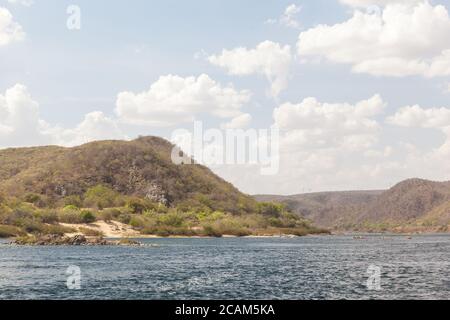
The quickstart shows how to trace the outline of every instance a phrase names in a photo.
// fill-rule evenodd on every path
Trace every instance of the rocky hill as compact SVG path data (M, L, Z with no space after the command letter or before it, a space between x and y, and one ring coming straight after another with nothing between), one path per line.
M307 220L287 211L282 205L271 203L259 203L216 175L206 167L196 164L173 164L171 157L174 146L166 140L155 137L143 137L132 141L99 141L72 148L55 147L57 146L0 150L0 238L21 236L24 243L33 243L44 236L58 236L80 234L88 236L109 236L100 226L109 226L120 236L152 235L165 236L192 236L301 235L326 232L311 225Z
M27 148L0 150L0 190L11 196L21 196L28 193L33 193L46 196L51 202L72 195L83 195L89 188L99 185L104 185L123 195L131 195L150 199L171 206L187 201L209 205L212 209L236 213L244 210L250 210L256 203L251 197L243 194L231 185L211 172L208 168L200 165L174 165L171 160L172 144L163 139L155 137L144 137L133 141L104 141L89 143L75 148L49 147Z

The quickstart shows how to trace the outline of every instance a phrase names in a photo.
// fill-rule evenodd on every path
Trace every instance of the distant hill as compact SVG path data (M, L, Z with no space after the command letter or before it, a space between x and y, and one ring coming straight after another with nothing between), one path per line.
M409 179L398 184L389 190L384 192L371 203L363 214L361 218L369 221L392 220L402 222L407 222L422 217L432 210L450 200L450 182L435 182L418 179Z
M288 209L310 220L323 227L335 229L345 229L350 225L354 224L355 220L362 215L368 203L370 203L383 193L383 191L349 191L347 192L328 192L305 194L286 196L260 195L254 197L259 201L273 201L282 203L286 205Z
M275 201L283 203L294 212L310 220L318 226L338 230L385 231L445 231L450 230L450 182L436 182L419 179L412 179L401 182L387 191L367 191L331 192L285 196L258 195L254 197L259 201Z
M198 165L174 165L171 160L172 144L163 139L155 137L144 137L131 141L107 141L93 142L75 148L52 147L23 148L0 150L0 190L11 196L22 196L27 193L34 193L47 196L51 200L57 201L58 199L72 195L83 195L88 189L97 185L104 185L123 195L132 195L145 198L149 193L172 206L187 201L209 205L215 210L236 213L249 210L257 204L253 198L243 194L229 183L217 176L204 166Z

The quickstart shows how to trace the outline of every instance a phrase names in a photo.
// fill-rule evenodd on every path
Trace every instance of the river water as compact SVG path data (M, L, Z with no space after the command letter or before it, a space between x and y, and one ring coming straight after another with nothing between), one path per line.
M450 235L437 235L415 236L410 239L405 236L369 235L357 240L352 236L317 236L290 239L286 238L150 239L140 241L158 246L134 247L22 247L8 246L4 241L0 245L0 299L287 299L291 300L308 299L450 299Z

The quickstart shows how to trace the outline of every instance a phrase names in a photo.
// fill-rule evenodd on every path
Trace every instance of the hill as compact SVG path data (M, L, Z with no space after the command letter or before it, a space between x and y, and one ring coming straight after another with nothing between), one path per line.
M56 146L0 150L0 236L12 234L72 233L80 230L80 223L88 224L97 221L115 221L129 225L136 231L146 234L173 235L207 235L220 236L224 234L237 235L264 234L296 234L300 235L321 231L312 227L303 219L286 211L282 206L269 203L259 203L216 175L206 167L197 164L177 165L172 162L171 156L174 145L163 139L155 137L142 137L132 141L99 141L72 148L65 148Z
M365 220L372 221L388 220L390 219L401 222L405 222L419 218L423 216L435 208L450 200L450 182L436 182L419 179L411 179L402 182L396 185L376 198L374 202L370 204L363 216L361 218Z
M332 229L346 229L353 225L360 215L362 215L366 206L378 197L384 191L349 191L347 192L328 192L283 196L258 195L254 197L259 201L273 201L285 204L288 209L312 221L319 226Z
M310 220L319 226L337 230L382 231L402 231L406 232L413 231L450 231L450 182L436 182L419 179L411 179L402 182L385 191L368 191L336 192L296 195L283 197L277 196L254 196L258 201L277 201L283 203L294 212Z
M179 204L185 201L192 201L199 205L203 203L211 206L213 210L221 210L236 213L240 210L251 210L254 205L254 200L240 192L230 184L212 173L208 168L200 165L174 165L171 160L172 144L163 139L155 137L145 137L132 141L107 141L95 142L72 148L49 147L11 149L0 151L0 190L9 195L20 196L29 193L35 193L47 197L53 203L67 196L82 195L90 188L99 185L104 185L123 195L131 195L141 197L158 197L170 206Z

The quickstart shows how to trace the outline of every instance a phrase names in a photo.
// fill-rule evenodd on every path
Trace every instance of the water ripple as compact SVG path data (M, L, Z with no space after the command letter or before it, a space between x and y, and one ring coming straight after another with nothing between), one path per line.
M11 247L0 244L0 299L239 299L450 299L450 236L446 235L416 236L411 240L401 236L369 236L363 240L355 240L349 236L315 237L287 239L154 239L145 241L161 245L156 248L94 247ZM82 272L81 290L68 290L66 284L66 268L72 265L79 266ZM381 270L381 291L369 291L366 285L368 276L367 269L370 265L380 266Z

